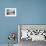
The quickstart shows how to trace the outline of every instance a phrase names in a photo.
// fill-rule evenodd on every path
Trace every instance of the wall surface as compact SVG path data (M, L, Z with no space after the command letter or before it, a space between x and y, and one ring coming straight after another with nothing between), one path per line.
M16 35L18 31L17 28L17 24L46 24L46 0L0 0L0 44L7 44L8 43L8 39L7 39L9 32L16 32ZM15 17L6 17L4 13L5 13L4 10L5 12L5 8L17 8L17 16ZM17 44L17 40L16 38L16 42Z

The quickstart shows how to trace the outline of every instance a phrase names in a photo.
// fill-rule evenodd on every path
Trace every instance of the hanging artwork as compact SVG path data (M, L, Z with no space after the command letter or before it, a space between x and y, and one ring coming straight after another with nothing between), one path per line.
M16 8L5 8L5 16L16 16Z
M18 25L18 30L19 30L18 34L20 33L20 35L18 35L18 36L20 40L32 40L32 41L46 41L46 25L30 25L30 24L20 24L20 25ZM20 36L20 37L19 36Z

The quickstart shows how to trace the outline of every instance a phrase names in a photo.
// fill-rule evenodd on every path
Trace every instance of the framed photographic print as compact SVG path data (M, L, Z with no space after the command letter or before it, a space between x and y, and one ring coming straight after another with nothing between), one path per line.
M38 41L46 41L46 25L44 24L19 24L18 27L18 41L20 42L21 40L25 40Z
M16 8L5 8L5 16L16 16Z

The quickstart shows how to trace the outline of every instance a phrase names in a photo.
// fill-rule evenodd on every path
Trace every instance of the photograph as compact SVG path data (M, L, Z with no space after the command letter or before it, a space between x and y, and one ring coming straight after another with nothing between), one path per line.
M5 8L5 16L16 16L16 8Z
M45 42L46 40L46 25L40 25L36 24L38 25L34 24L36 25L32 24L33 25L29 24L19 24L18 27L18 40L20 44L20 46L25 46L26 45L31 46L32 43L37 42L37 43L41 41L41 42Z

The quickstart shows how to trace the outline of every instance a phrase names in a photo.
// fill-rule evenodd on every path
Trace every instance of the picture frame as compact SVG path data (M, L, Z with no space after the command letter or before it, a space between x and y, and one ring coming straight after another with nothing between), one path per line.
M11 16L9 17L15 16L16 18L16 8L5 8L5 16Z
M18 24L18 42L20 42L22 40L26 40L37 41L46 41L46 24ZM27 37L28 36L27 38L23 37L24 36L25 36L25 35L22 35L24 34L24 31L23 34L22 33L23 30L26 31L28 30L28 35L26 34ZM22 39L20 38L22 37ZM34 32L35 31L37 32ZM32 34L31 35L31 33L32 33Z

